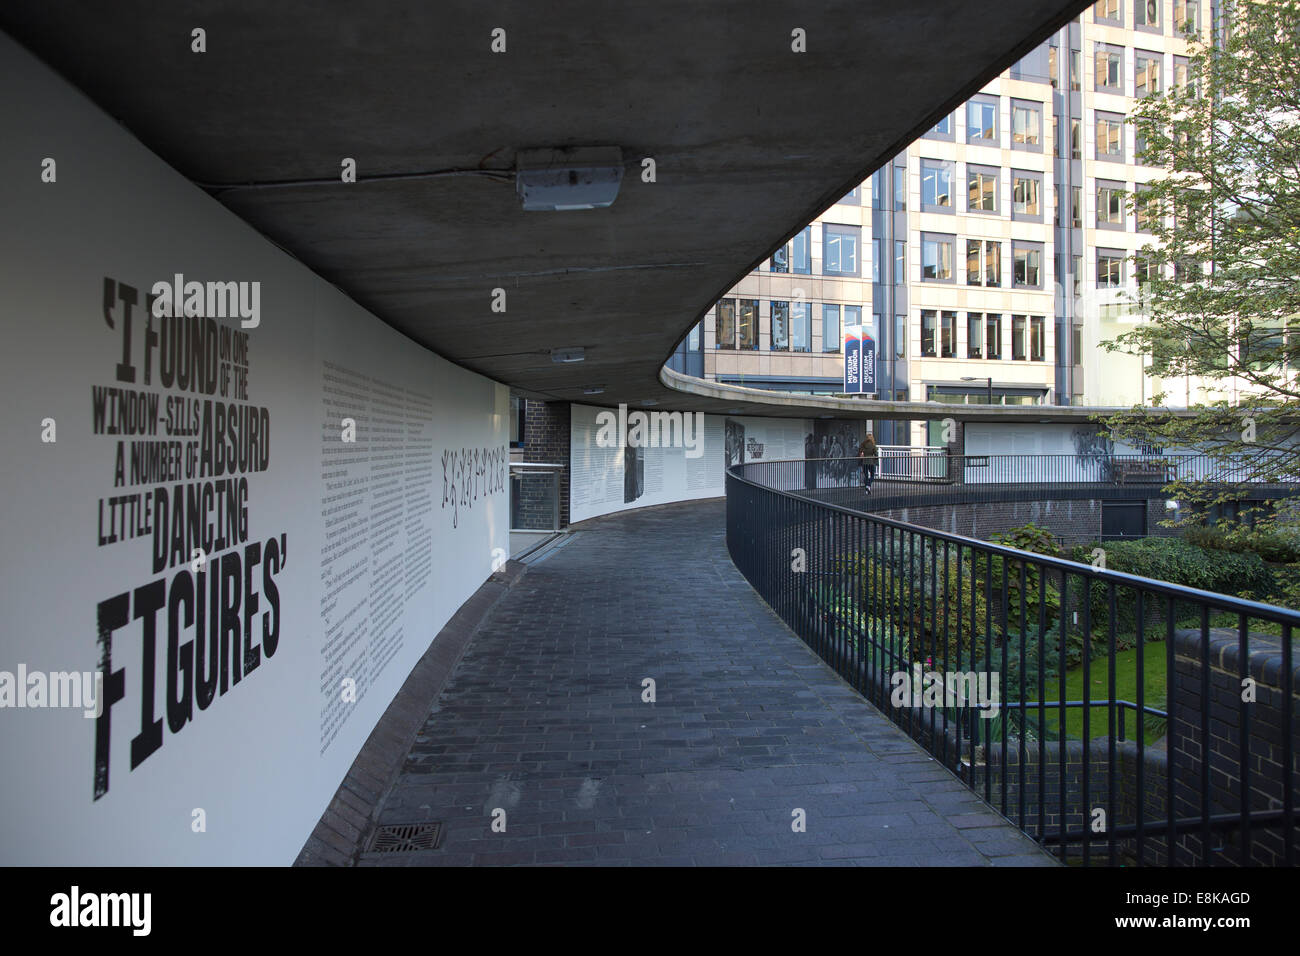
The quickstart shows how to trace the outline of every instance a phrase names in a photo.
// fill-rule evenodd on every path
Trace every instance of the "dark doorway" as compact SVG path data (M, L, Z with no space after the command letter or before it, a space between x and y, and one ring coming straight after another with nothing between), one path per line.
M1110 540L1145 537L1147 533L1147 504L1145 500L1136 501L1102 501L1102 525L1101 540Z

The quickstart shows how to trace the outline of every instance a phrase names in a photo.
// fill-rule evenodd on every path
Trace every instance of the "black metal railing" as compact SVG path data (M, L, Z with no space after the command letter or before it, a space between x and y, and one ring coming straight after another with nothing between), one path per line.
M835 504L808 494L808 462L738 464L727 473L727 541L732 560L763 598L803 640L858 690L1001 813L1069 863L1195 865L1295 863L1297 769L1294 634L1300 633L1300 612L962 537Z
M950 454L939 448L891 449L881 449L876 462L876 477L887 484L895 482L979 485L983 484L1048 485L1095 484L1162 486L1176 481L1230 484L1253 481L1267 466L1261 466L1259 456L1231 460L1203 454L1160 455L1122 454L1007 454L973 455ZM860 458L816 459L824 473L852 471L860 475ZM1300 483L1300 475L1271 475L1270 481ZM822 482L821 487L834 487L835 481ZM843 466L831 467L834 462L844 462Z

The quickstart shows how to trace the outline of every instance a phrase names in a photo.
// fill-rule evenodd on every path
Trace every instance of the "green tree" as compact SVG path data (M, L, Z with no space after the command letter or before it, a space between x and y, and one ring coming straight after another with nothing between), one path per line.
M1153 377L1194 376L1215 391L1183 416L1164 416L1151 410L1164 404L1164 395L1154 394L1148 408L1137 407L1106 419L1115 436L1176 449L1194 449L1214 456L1219 482L1181 481L1170 487L1171 495L1204 504L1243 496L1243 490L1225 490L1222 481L1291 481L1300 475L1300 256L1300 3L1225 1L1217 41L1190 38L1189 69L1168 90L1139 99L1131 115L1143 164L1164 169L1161 176L1137 189L1128 201L1153 237L1132 259L1146 321L1104 345L1107 349L1148 356Z

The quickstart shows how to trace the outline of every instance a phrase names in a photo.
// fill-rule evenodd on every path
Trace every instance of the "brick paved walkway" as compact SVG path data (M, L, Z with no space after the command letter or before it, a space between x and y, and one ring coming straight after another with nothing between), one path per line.
M722 502L712 501L647 509L584 523L572 543L535 565L501 600L471 642L412 748L378 818L382 824L437 820L446 826L437 850L361 856L361 865L577 864L642 865L806 864L811 865L1053 865L1054 861L979 800L813 655L756 596L726 556ZM644 677L655 680L656 703L642 703ZM505 809L505 833L492 832L492 812ZM792 832L794 809L806 812L806 832Z

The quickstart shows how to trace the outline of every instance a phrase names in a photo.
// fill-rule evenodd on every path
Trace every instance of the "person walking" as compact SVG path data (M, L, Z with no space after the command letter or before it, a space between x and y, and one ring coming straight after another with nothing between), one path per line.
M817 477L818 459L820 455L817 439L811 432L806 435L804 449L805 460L804 464L805 490L814 490L817 486Z
M861 463L863 472L863 485L867 493L870 494L879 461L879 451L872 434L868 433L858 447L858 457Z

